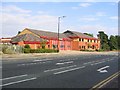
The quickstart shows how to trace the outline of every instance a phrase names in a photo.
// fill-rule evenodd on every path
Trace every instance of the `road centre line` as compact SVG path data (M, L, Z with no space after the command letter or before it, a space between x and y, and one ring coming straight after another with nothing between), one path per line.
M45 72L55 71L58 70L65 69L73 67L76 67L78 65L71 65L73 66L63 67L54 69L48 70L43 71Z
M26 73L25 75L15 76L6 78L0 79L1 80L6 80L15 78L28 76Z
M32 78L26 79L14 82L11 82L6 84L0 85L1 86L6 86L19 83L32 80L38 79L35 77Z
M52 74L59 74L71 71L83 68L85 68L85 66L81 66L83 67L79 67L71 69L58 72Z

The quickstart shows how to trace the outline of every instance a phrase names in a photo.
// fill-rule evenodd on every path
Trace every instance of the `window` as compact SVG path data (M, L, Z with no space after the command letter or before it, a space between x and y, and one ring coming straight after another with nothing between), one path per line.
M56 49L58 46L59 45L53 45L53 49Z
M79 38L79 41L81 41L81 38Z
M96 40L93 41L96 42Z
M84 41L84 39L81 40Z
M50 45L48 45L48 48L50 48Z
M92 42L92 40L89 41Z
M61 48L64 48L64 45L60 45Z
M87 47L90 48L90 46Z
M89 43L89 38L88 41Z
M81 46L78 47L81 49Z

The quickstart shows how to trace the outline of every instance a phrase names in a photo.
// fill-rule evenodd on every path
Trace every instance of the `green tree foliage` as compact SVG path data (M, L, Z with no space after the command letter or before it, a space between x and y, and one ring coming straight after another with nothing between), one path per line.
M87 33L83 33L86 35L93 37L93 34Z
M108 41L108 35L103 32L104 31L99 31L98 37L99 37L101 44L101 49L104 50L110 50L110 47L108 43L109 39Z
M104 31L100 31L98 35L99 40L100 38L101 45L101 49L104 50L120 50L120 36L119 35L113 36L112 34L108 40L108 35L103 32Z
M118 35L115 36L117 42L118 50L120 50L120 36Z
M18 31L18 34L22 33L20 32L22 31Z
M30 49L30 47L27 43L24 47L25 48Z
M110 50L117 50L118 49L118 45L117 38L115 36L111 35L109 41Z

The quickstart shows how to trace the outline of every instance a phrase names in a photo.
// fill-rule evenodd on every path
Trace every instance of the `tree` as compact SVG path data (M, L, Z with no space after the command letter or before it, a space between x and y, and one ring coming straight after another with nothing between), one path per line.
M25 48L30 49L30 47L27 43L24 47Z
M108 41L108 35L103 32L104 31L99 31L98 38L100 39L101 47L100 48L104 50L109 50L110 48L108 43L109 39Z
M86 35L93 37L93 34L87 33L83 33Z
M117 50L118 49L118 45L117 38L115 36L111 35L109 41L110 50Z
M18 34L22 33L20 32L22 31L18 31Z
M116 35L115 38L116 38L117 46L118 48L116 49L120 50L120 36L118 35Z

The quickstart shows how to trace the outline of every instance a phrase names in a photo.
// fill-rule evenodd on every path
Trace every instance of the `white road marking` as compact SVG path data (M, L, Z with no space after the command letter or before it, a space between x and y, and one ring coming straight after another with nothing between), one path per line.
M56 63L56 65L61 65L65 63L63 63Z
M100 70L102 71L98 71L101 73L109 72L106 70Z
M25 75L15 76L6 78L0 79L1 80L6 80L15 78L28 76L26 73Z
M58 72L54 73L55 74L59 74L71 71L83 68L85 68L85 66L81 66L83 67L79 67L71 69Z
M47 61L45 62L38 62L34 63L36 62L31 63L21 64L16 65L18 66L23 66L27 65L25 66L32 65L44 63L50 62L52 61Z
M53 59L44 59L40 60L33 60L33 62L45 61L51 60Z
M107 72L108 71L104 69L106 69L110 67L111 66L106 66L104 67L103 67L97 70L98 71L101 73Z
M56 64L56 65L60 65L65 64L73 63L73 61L69 61L69 62L57 63Z
M48 70L43 71L45 72L54 71L58 70L65 69L73 67L76 67L78 65L71 65L73 66L63 67L54 69Z
M33 78L31 78L18 81L15 82L11 82L6 84L0 85L1 86L6 86L19 83L32 80L38 79L35 77Z

